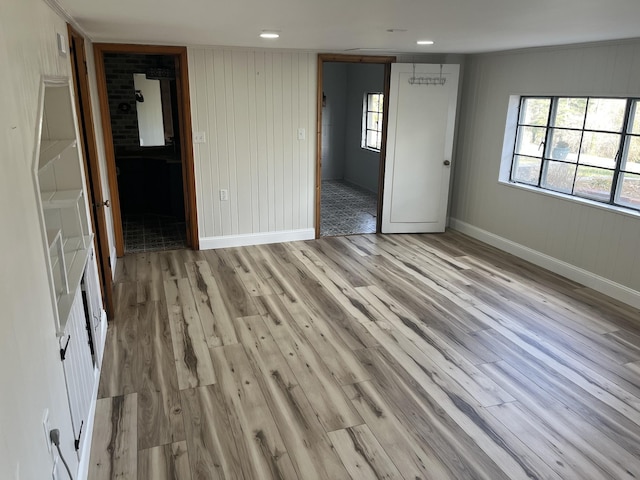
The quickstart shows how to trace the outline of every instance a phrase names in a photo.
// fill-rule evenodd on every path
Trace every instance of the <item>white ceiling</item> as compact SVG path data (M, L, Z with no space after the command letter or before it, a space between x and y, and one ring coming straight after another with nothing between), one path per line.
M538 46L640 37L640 0L321 0L57 0L94 41L106 41L161 44L291 48L334 52L355 49L404 52L472 53ZM278 30L282 36L276 40L263 40L257 36L264 30ZM417 39L429 39L437 42L432 46L416 46ZM407 31L388 33L387 29L403 29Z

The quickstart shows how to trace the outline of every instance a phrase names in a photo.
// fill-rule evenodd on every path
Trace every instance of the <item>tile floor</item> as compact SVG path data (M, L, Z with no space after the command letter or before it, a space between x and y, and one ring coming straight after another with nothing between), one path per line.
M125 246L125 253L138 253L151 251L181 249L186 247L186 225L184 221L178 221L175 217L152 214L135 214L123 216L123 230Z
M377 198L376 194L344 181L336 180L322 180L321 201L321 236L331 236L357 234L372 233L376 232Z

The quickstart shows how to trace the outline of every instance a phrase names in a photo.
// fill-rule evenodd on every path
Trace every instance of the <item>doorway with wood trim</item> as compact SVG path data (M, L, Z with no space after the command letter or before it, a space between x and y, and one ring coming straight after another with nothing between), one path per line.
M396 61L395 57L319 54L318 60L316 187L316 237L380 232L387 118L391 64Z
M112 318L114 314L112 272L105 209L109 207L111 201L103 194L90 95L84 38L68 24L68 31L72 72L74 86L79 135L85 168L85 175L89 197L90 214L94 235L94 250L98 256L97 260L98 274L103 302L108 318Z
M186 47L109 44L95 44L94 49L109 181L111 191L117 255L156 250L166 250L186 247L198 249L198 241L190 105Z

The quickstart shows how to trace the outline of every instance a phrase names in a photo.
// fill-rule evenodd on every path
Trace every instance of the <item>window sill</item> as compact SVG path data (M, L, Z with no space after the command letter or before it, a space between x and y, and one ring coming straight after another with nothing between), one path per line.
M380 153L380 151L381 150L372 148L366 147L361 147L361 149L367 151L375 153Z
M515 183L503 180L499 180L498 183L508 187L527 191L536 194L550 197L599 209L614 213L631 217L636 219L640 219L640 211L634 210L619 206L606 204L583 198L552 191L542 189L524 184Z

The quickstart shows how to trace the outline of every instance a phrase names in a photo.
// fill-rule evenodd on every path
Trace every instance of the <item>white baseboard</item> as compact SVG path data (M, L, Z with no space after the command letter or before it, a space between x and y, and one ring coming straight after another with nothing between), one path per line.
M287 242L315 239L315 229L306 229L248 234L200 238L200 249L204 250L211 249L234 247Z
M618 300L635 308L640 308L640 292L558 259L489 232L457 219L451 217L450 222L451 228L530 262Z

